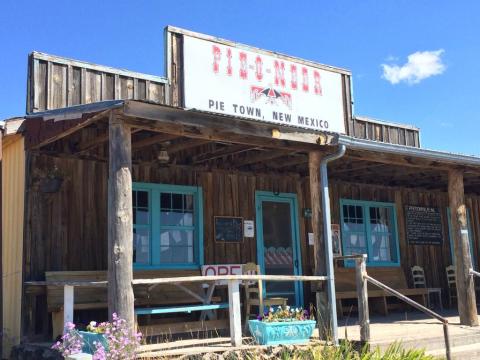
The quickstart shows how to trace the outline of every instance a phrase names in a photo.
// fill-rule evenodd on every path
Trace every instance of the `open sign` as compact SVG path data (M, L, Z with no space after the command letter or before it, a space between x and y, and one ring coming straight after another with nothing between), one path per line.
M225 264L221 265L203 265L201 268L201 272L202 276L214 276L237 275L242 275L242 265L240 264Z

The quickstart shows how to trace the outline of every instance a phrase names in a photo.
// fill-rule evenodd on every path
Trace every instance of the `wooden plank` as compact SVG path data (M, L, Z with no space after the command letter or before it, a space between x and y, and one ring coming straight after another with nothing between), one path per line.
M252 147L240 144L236 145L228 145L224 147L206 153L195 155L193 156L192 161L193 164L197 164L201 163L227 156L234 155L251 150L257 149L256 147Z
M451 217L452 231L455 257L457 300L461 325L475 326L479 326L476 303L475 285L473 277L469 273L472 268L472 261L470 253L470 246L468 230L467 215L464 196L463 174L462 170L452 169L449 173L448 191L449 195L449 202L452 216Z
M177 135L165 134L161 133L163 134L158 134L139 140L132 143L132 148L133 150L137 150L144 147L150 146L155 144L159 144L165 142L178 138L178 136Z
M109 170L108 193L108 292L109 316L116 313L127 322L130 331L134 331L134 297L132 285L133 273L133 245L132 240L133 234L132 186L131 165L131 137L130 128L118 118L116 112L112 110L109 121Z
M140 325L139 329L144 336L148 337L152 336L165 335L169 336L173 334L184 333L196 333L200 331L206 331L210 330L214 331L228 328L228 319L222 319L220 320L211 320L200 322L201 321L185 322L167 324L147 325Z
M231 342L233 346L241 346L242 342L241 310L240 303L239 281L237 280L229 280L228 283L229 312ZM260 311L264 311L261 308Z
M167 149L168 153L171 154L185 150L192 148L193 148L204 145L210 142L209 140L197 139L190 139L174 144L170 145Z

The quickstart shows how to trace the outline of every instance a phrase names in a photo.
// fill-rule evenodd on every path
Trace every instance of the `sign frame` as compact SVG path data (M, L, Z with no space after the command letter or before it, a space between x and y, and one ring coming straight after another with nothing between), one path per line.
M340 74L341 78L341 101L343 109L343 119L342 124L344 134L351 134L352 100L351 77L351 71L343 68L319 63L314 61L307 60L277 52L246 45L216 37L195 32L172 26L165 27L165 67L169 84L169 88L166 94L166 101L169 105L181 107L185 108L185 84L183 50L184 37L190 37L220 44L225 46L234 47L243 50L274 57L279 59L312 67L322 70ZM214 113L220 116L229 116L247 121L250 121L258 125L270 126L295 129L295 128L312 133L335 133L328 129L310 128L306 128L292 124L285 125L273 122L269 122L241 116L224 113ZM194 109L198 111L206 111L203 110Z

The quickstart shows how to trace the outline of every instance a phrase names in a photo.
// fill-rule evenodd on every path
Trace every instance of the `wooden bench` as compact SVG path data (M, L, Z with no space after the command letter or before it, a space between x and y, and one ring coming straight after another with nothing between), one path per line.
M170 305L177 306L182 305L193 306L198 304L202 305L200 300L190 295L186 292L173 285L169 284L155 287L147 286L134 286L135 306L146 309L151 308L152 309ZM97 287L99 286L85 287L81 286L74 289L74 310L108 309L107 296L107 287ZM46 292L47 298L47 305L48 311L52 313L52 325L54 338L62 333L64 324L63 313L63 306L64 300L63 287L49 285ZM45 273L46 281L103 281L107 280L107 271L54 271ZM201 274L199 270L144 270L140 271L134 271L134 278L139 279L164 277L197 276ZM195 294L199 294L203 291L202 284L198 283L184 284L185 288ZM212 296L212 303L217 303L222 300L220 297ZM204 309L205 312L213 309Z
M407 296L425 306L427 303L427 289L423 288L409 288L403 269L400 267L386 267L380 268L370 267L366 269L370 276L374 278L406 296ZM343 316L345 312L349 311L350 307L344 307L342 300L357 299L355 276L355 268L343 268L337 267L335 270L335 281L337 304L337 309L339 316ZM368 286L369 308L373 311L386 316L391 309L406 306L395 298L395 297L370 284Z

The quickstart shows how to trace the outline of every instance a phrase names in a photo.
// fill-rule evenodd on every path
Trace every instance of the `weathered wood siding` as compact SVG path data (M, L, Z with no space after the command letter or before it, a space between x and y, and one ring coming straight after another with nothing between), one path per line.
M3 329L2 333L3 347L3 357L7 358L12 346L20 342L22 290L22 265L24 214L25 172L25 155L23 138L14 136L16 138L8 142L3 148L2 171L2 229L2 253L2 275L3 287L2 291L3 301Z
M26 109L27 113L32 113L76 105L85 104L107 100L126 99L144 100L159 103L165 103L166 78L150 75L83 62L45 54L37 52L32 52L29 57L27 87L27 104Z
M45 155L32 155L27 193L26 261L25 276L28 280L42 280L45 271L75 270L105 270L107 266L107 212L106 163L93 161L49 157ZM313 265L312 247L308 247L306 238L311 227L310 220L301 214L302 208L311 208L308 178L301 178L297 175L268 175L221 171L197 171L183 167L168 168L145 165L133 165L133 181L140 182L200 186L203 190L204 204L204 253L205 263L232 263L256 261L256 238L246 238L242 244L222 244L213 241L213 217L217 215L240 216L246 219L255 219L254 197L257 190L296 193L298 198L300 229L302 241L302 253L305 265L304 270L308 272ZM402 265L408 272L411 265L425 265L430 286L443 286L443 271L438 271L451 263L447 215L448 200L446 192L438 192L337 182L333 179L331 183L332 223L340 223L340 198L396 203ZM442 246L415 246L406 244L403 210L405 205L432 206L441 209L445 238ZM58 193L46 194L38 190L39 179L56 166L65 176L64 184ZM475 243L475 254L479 254L480 224L477 220L480 216L480 196L467 196L467 205L470 210L471 221Z
M420 147L420 130L413 126L391 123L386 122L364 117L354 116L349 123L347 134L354 137L382 142L416 147Z

